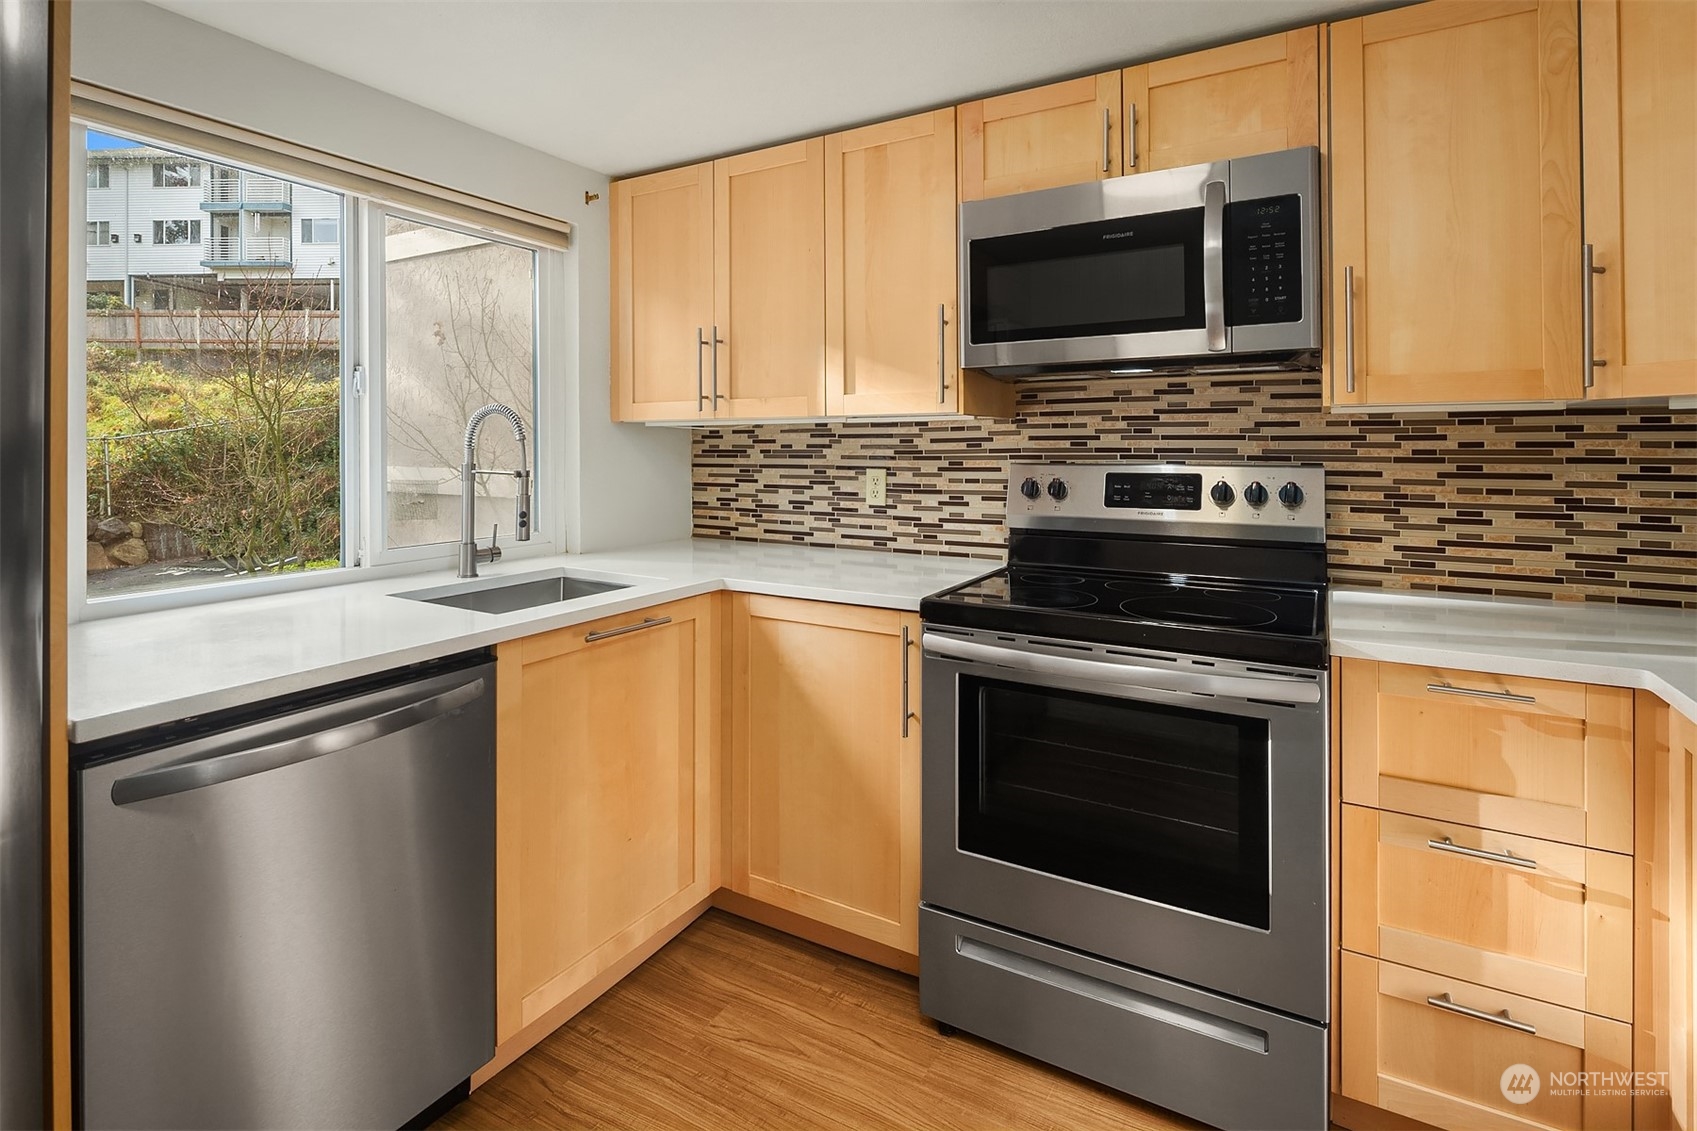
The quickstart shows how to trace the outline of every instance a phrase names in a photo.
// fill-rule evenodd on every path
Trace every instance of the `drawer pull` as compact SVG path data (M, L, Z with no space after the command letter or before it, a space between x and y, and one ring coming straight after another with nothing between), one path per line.
M1453 1002L1448 992L1435 996L1429 996L1426 1000L1428 1005L1464 1016L1504 1027L1535 1036L1537 1031L1534 1025L1513 1019L1506 1009L1494 1014L1479 1010Z
M1427 843L1430 848L1497 863L1507 864L1536 871L1538 865L1534 859L1520 857L1506 851L1499 853L1457 844L1449 837L1445 837L1440 840L1428 839Z
M643 630L671 623L671 616L653 618L646 618L642 622L613 629L594 632L585 635L584 642L593 642Z
M1427 692L1475 697L1518 703L1531 704L1536 702L1535 697L1515 693L1453 686L1449 684L1436 683L1427 685Z

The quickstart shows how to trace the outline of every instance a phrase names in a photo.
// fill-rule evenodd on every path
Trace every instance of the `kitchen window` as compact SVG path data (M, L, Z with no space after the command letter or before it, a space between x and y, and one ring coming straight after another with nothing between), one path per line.
M460 526L460 469L466 420L481 405L498 400L514 408L527 429L525 460L533 471L548 468L546 295L564 264L561 251L500 231L295 179L227 153L204 151L153 163L157 188L198 182L201 165L284 181L294 217L232 205L201 219L153 219L153 246L86 264L87 312L83 362L86 414L72 441L84 451L87 542L79 608L85 618L227 596L233 587L311 585L362 566L454 561ZM495 533L512 554L513 479L487 475L478 483L477 536L484 546ZM482 468L517 469L519 449L504 421L496 418L481 433L478 461ZM532 553L561 549L547 478L534 479ZM109 222L80 220L91 248L111 237ZM117 138L118 145L164 149L158 142Z
M176 162L156 162L152 164L153 184L156 188L192 187L199 185L201 180L201 169L199 163L185 160Z
M154 220L153 225L153 244L160 245L191 243L199 243L201 236L201 222L197 220Z

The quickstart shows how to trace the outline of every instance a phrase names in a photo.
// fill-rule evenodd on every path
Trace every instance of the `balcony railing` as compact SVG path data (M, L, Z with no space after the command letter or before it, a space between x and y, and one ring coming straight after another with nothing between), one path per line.
M234 176L209 176L204 183L204 201L210 204L228 205L232 209L250 205L291 204L292 185L288 182L257 174L241 173Z
M293 261L290 236L214 236L208 237L205 243L205 261L208 265L231 264L267 264L288 265Z

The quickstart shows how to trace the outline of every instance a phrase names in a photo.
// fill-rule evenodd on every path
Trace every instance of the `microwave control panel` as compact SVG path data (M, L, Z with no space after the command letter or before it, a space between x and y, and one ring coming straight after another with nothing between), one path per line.
M1302 241L1300 196L1294 194L1228 203L1225 212L1227 255L1227 321L1232 325L1257 325L1300 321L1302 317Z

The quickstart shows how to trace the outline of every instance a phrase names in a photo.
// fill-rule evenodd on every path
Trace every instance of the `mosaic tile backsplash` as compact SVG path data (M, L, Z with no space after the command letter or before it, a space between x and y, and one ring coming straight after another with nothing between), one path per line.
M695 535L994 558L1003 553L1006 467L1014 459L1225 461L1249 459L1324 464L1328 480L1328 539L1332 581L1339 584L1697 608L1697 412L1625 407L1423 416L1333 414L1323 410L1318 374L1249 378L1127 378L1023 385L1014 420L760 425L700 430L693 436L693 509ZM874 466L888 471L887 506L871 507L863 500L863 471Z

